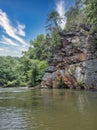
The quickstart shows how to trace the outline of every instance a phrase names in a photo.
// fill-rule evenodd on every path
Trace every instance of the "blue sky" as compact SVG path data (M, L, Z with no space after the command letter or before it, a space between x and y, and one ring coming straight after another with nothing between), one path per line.
M7 55L14 56L21 56L22 53L21 52L26 50L29 48L30 40L32 40L39 34L43 34L47 33L45 31L46 20L48 15L52 10L57 10L59 13L61 17L62 15L65 19L64 14L74 3L74 0L0 0L0 55L7 56ZM59 25L63 28L65 25L66 20L62 25Z

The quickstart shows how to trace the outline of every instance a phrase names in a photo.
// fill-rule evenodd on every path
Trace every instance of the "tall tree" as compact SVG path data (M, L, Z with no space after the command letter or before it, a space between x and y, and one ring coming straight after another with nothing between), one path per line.
M46 25L47 30L51 31L52 33L53 29L57 28L55 29L60 30L61 29L59 25L60 24L62 19L58 13L57 11L53 11L48 15L47 22L47 27Z

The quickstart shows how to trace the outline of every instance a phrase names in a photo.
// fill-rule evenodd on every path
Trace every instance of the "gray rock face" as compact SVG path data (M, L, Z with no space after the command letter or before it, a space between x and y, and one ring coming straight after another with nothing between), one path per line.
M79 34L75 31L76 32L72 31L70 32L62 32L58 33L63 37L67 37L65 38L69 37L73 37Z
M51 79L55 79L56 76L56 72L50 73L46 72L42 79L43 80L48 81L48 78L50 80Z
M86 65L85 73L86 77L85 75L85 83L87 86L87 88L92 88L97 89L97 59L93 59L95 60L86 61L85 63Z
M54 66L49 66L46 70L45 72L47 72L51 73L56 71L56 67Z
M97 89L97 59L95 59L91 60L83 61L83 62L72 65L69 66L65 72L65 73L68 72L68 74L73 76L75 78L78 85L82 85L87 89Z
M72 32L63 33L61 32L60 34L62 38L62 46L59 50L55 51L58 53L53 54L51 58L49 61L50 66L48 67L44 76L43 77L41 85L43 86L47 86L49 88L58 88L59 86L60 81L70 88L76 88L93 89L97 89L97 59L95 47L95 42L94 44L95 39L94 35L90 34L84 31L89 31L91 27L87 26L83 26L83 28L84 30Z

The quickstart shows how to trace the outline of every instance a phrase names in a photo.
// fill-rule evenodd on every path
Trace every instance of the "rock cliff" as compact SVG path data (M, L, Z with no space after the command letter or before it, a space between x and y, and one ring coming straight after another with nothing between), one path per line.
M59 50L54 54L52 56L48 61L49 62L49 66L46 71L45 74L42 79L42 84L41 82L42 87L51 88L57 88L62 87L66 88L85 89L97 89L97 55L95 42L97 39L97 37L95 33L90 33L91 28L85 27L86 28L81 28L79 32L79 30L75 31L64 32L60 32L60 35L62 39L62 42Z

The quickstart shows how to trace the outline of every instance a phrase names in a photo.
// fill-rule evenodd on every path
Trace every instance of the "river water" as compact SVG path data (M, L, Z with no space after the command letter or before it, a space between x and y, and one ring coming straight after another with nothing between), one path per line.
M82 91L64 90L60 90L56 89L52 90L46 89L37 90L39 89L33 90L25 88L0 88L0 130L97 130L97 92L89 91Z

